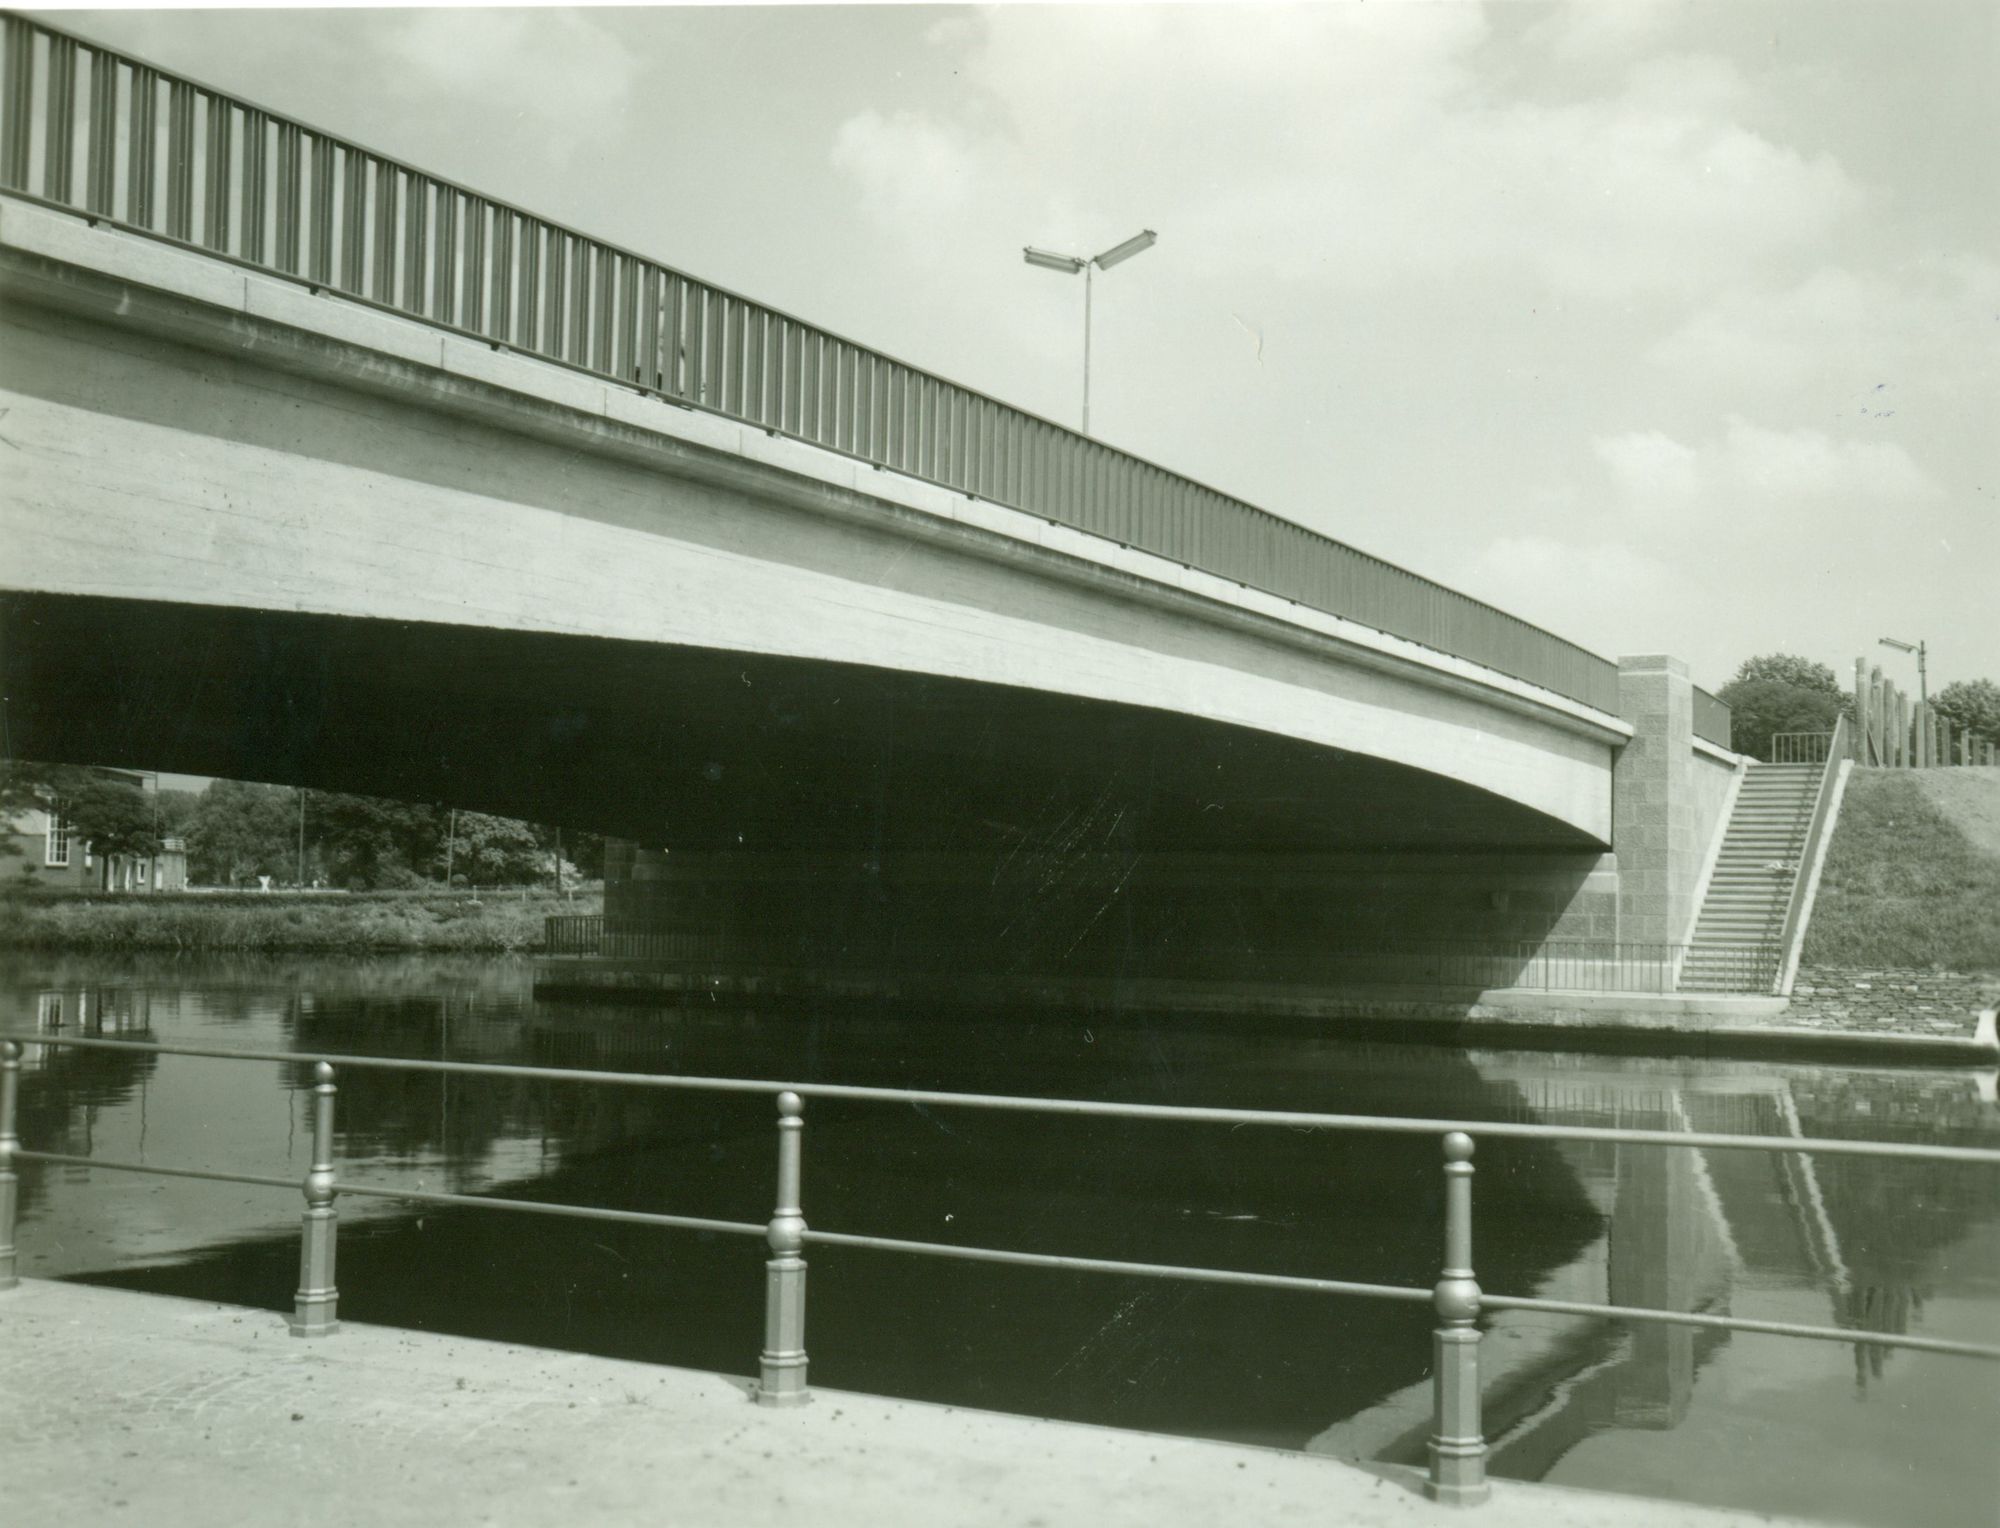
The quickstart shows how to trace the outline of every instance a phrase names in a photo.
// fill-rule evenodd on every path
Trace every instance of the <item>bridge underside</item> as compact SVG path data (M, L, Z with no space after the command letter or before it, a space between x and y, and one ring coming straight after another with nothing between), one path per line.
M134 762L171 770L437 801L598 831L654 847L845 852L946 849L1003 852L1093 820L1103 845L1134 851L1313 853L1360 849L1597 851L1585 834L1515 803L1411 768L1171 713L903 671L607 639L89 597L0 595L8 750L20 758Z
M685 937L688 950L750 961L1001 968L1018 973L1280 979L1309 970L1318 954L1384 938L1539 939L1557 930L1607 936L1610 899L1593 876L1602 848L1573 828L1486 792L1395 764L1166 712L893 670L598 638L91 597L0 595L7 750L18 758L117 763L443 802L600 832L618 838L607 911Z

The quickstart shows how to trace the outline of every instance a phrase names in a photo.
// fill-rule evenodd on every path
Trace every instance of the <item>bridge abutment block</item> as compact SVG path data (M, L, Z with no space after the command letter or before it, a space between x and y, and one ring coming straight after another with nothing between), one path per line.
M1613 840L1618 872L1619 939L1628 943L1680 941L1687 927L1706 846L1694 772L1693 687L1685 662L1667 655L1642 655L1619 659L1620 713L1636 731L1615 757L1613 787Z

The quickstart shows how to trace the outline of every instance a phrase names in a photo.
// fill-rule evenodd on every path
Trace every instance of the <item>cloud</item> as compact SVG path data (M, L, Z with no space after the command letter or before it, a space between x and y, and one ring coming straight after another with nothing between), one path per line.
M1606 471L1620 502L1649 509L1705 503L1710 514L1763 513L1780 504L1788 508L1815 501L1865 501L1875 504L1909 504L1940 498L1943 492L1899 442L1837 438L1815 428L1774 429L1733 417L1719 436L1692 447L1657 431L1633 431L1594 440L1591 448Z
M1702 483L1701 453L1657 431L1625 433L1593 441L1593 449L1621 491L1630 498L1685 499L1697 493Z
M1976 256L1928 256L1879 273L1826 265L1777 290L1743 285L1718 296L1647 348L1646 359L1679 382L1743 390L1832 392L1849 415L1880 414L1885 403L1867 396L1883 382L1902 394L1924 391L1992 396L1996 377L1986 339L2000 310L2000 263Z
M1090 243L1133 219L1171 229L1190 271L1208 278L1259 276L1370 290L1496 271L1595 298L1713 289L1777 255L1812 243L1858 199L1837 164L1770 140L1741 121L1746 87L1732 67L1717 59L1674 55L1621 75L1588 99L1553 103L1496 93L1484 50L1493 41L1483 11L1471 5L1351 6L1004 8L930 31L935 46L949 49L970 89L927 116L863 114L843 126L832 156L891 230L922 239L910 220L924 202L907 191L941 162L970 178L960 199L1016 209L1047 238Z
M1655 43L1668 29L1678 13L1685 14L1685 0L1565 0L1528 30L1527 39L1566 64L1598 65L1620 61Z
M1882 503L1906 503L1942 497L1942 489L1919 467L1901 444L1892 441L1836 440L1818 429L1773 430L1732 418L1717 452L1719 480L1728 488L1756 496L1791 501L1855 497Z
M884 227L901 231L932 226L961 214L983 172L975 146L966 134L949 124L915 111L903 110L887 115L870 108L848 118L838 127L830 155L833 166L856 183L865 209Z

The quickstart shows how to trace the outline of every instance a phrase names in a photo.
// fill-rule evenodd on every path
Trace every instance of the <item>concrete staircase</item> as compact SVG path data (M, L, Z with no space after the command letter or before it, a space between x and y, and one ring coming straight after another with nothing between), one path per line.
M1752 763L1742 782L1680 975L1679 991L1720 993L1771 993L1785 954L1778 948L1795 882L1806 868L1801 864L1825 764L1780 765Z

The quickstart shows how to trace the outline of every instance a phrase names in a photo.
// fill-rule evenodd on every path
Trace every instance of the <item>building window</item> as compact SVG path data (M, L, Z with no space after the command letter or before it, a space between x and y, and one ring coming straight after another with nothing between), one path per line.
M67 866L70 862L70 850L71 830L70 825L61 815L59 811L49 811L45 840L45 865L51 867Z

